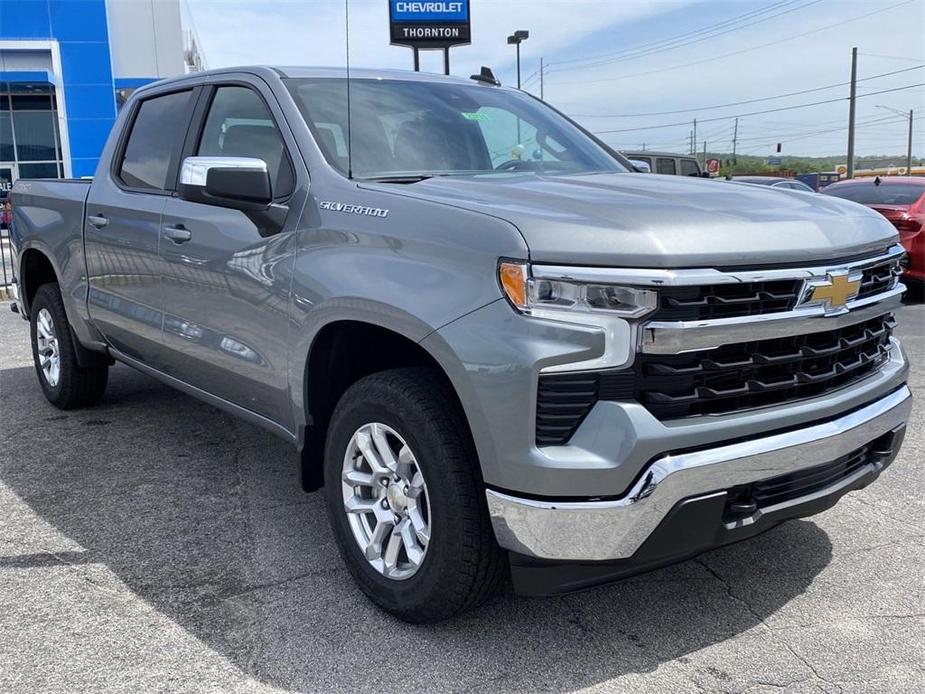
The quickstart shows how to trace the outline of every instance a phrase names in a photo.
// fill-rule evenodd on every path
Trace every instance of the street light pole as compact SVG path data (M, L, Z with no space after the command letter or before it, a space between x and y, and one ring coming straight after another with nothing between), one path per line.
M880 108L891 112L901 116L904 118L908 117L908 137L907 146L906 169L906 175L911 175L912 165L912 146L913 130L914 110L910 108L908 115L903 111L884 105L876 105L876 108Z
M520 51L520 45L519 41L516 45L517 77L517 88L521 90L521 74Z
M517 71L517 88L521 89L521 71L520 48L521 43L529 38L529 31L525 30L518 30L506 38L509 45L515 45L516 49Z
M908 140L907 147L907 161L906 176L912 176L912 152L913 130L913 119L914 113L913 109L910 109L909 114Z

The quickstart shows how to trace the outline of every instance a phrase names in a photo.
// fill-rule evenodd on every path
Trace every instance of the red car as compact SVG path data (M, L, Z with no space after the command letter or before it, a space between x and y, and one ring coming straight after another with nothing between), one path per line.
M839 197L863 204L879 212L899 230L900 241L908 253L909 265L903 276L903 282L921 296L925 283L925 177L901 177L897 176L869 179L855 179L837 182L826 187L822 193Z

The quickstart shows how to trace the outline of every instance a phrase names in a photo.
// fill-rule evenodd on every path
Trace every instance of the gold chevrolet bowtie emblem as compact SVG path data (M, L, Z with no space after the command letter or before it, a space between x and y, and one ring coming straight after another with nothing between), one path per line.
M843 312L848 302L857 297L861 284L861 277L852 278L845 272L840 273L828 273L826 279L817 281L812 283L812 290L806 303L818 303L824 305L826 313Z

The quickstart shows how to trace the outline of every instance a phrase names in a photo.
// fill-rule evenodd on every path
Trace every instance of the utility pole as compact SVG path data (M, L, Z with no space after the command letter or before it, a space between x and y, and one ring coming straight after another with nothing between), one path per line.
M913 117L914 113L913 109L910 109L909 114L908 140L907 151L907 161L906 176L912 176L912 151L913 129Z
M701 165L704 169L706 167L707 155L707 142L708 141L704 140L703 145L703 160Z
M853 178L854 170L855 128L856 92L857 70L857 47L853 47L852 52L851 79L850 84L848 137L847 150L847 168L846 177L849 179Z
M540 69L539 73L540 83L540 99L544 101L544 60L542 56L540 59Z
M736 163L736 154L737 140L738 122L738 118L735 119L734 132L732 146L732 159L734 166Z
M696 154L697 150L697 122L696 117L693 121L692 142L692 147L691 154Z

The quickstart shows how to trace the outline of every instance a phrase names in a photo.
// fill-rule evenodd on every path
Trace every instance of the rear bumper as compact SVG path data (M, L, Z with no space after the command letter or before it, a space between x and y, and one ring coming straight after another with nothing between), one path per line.
M559 501L521 498L491 489L487 491L488 506L497 540L505 548L521 556L540 560L590 562L622 561L633 558L669 517L690 500L698 500L720 510L720 524L730 531L766 526L772 518L791 517L800 506L828 499L832 502L847 491L870 481L895 457L911 407L911 393L905 385L883 397L849 413L821 423L715 447L664 455L652 461L622 498L594 501ZM747 506L748 499L739 498L749 485L815 468L857 452L869 446L860 467L811 493L733 516L728 512L735 501L737 510ZM716 522L710 522L706 530L716 532ZM644 566L652 563L643 556L638 563ZM709 543L696 551L716 545Z

